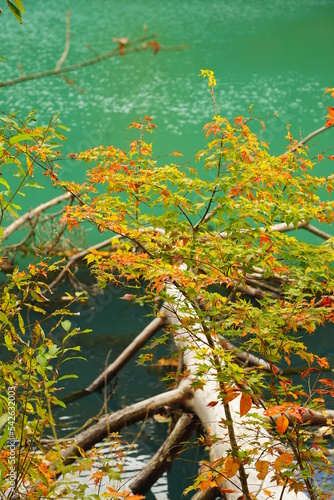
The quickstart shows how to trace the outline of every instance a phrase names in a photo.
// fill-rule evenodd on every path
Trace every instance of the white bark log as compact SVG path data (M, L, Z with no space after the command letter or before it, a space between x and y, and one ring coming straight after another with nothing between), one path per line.
M262 424L257 425L251 424L251 418L247 415L241 418L239 413L240 405L240 396L229 403L230 410L238 446L240 450L258 449L258 453L251 465L244 466L247 478L249 493L257 500L268 500L268 489L271 493L270 500L307 500L307 496L303 493L289 492L288 486L284 491L283 486L277 486L270 471L263 481L257 478L259 473L255 468L255 460L268 460L271 464L280 453L273 451L274 456L266 452L266 443L273 440ZM231 446L227 428L221 421L226 418L223 406L220 402L215 406L208 406L209 402L216 401L220 390L216 372L213 367L207 374L205 388L194 390L194 398L189 401L189 406L198 416L208 435L212 437L213 442L210 452L210 458L212 462L223 457L227 457ZM190 372L190 379L194 378L200 361L196 353L200 348L208 350L208 343L200 323L196 323L191 332L182 326L181 322L182 318L191 317L196 320L196 311L179 290L174 285L168 284L167 289L171 302L165 310L167 323L175 328L175 342L178 349L184 351L184 364ZM231 478L224 481L223 486L236 491L232 493L226 493L226 500L236 500L242 497L242 488L239 473ZM255 413L262 414L261 409L257 408Z

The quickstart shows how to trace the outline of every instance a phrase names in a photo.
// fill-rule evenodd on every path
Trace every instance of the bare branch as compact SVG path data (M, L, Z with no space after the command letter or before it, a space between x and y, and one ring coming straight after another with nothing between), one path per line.
M132 53L148 50L155 50L154 46L149 43L144 43L156 37L156 33L152 35L145 35L131 42L129 42L123 47L121 53L118 47L100 56L69 66L58 69L47 70L42 72L28 75L25 75L11 80L0 82L0 88L10 86L28 81L71 72L88 66L93 65L119 55L126 55ZM186 46L164 47L160 46L158 51L169 50L184 50Z
M181 383L178 388L152 397L134 404L112 413L102 418L94 425L75 436L74 443L62 451L62 456L66 465L72 463L80 454L80 449L87 450L108 436L110 433L118 431L124 427L149 417L160 408L162 408L166 405L183 405L187 399L192 397L192 392L189 385Z
M123 351L114 362L109 365L105 371L101 374L87 387L86 392L91 393L103 389L109 382L121 369L138 351L153 335L165 325L166 321L165 316L158 316L151 321L144 329Z
M314 137L327 130L333 127L329 127L323 126L307 135L304 139L302 139L294 146L288 149L288 152L293 152L305 144Z
M58 72L65 61L69 52L70 46L70 17L71 11L69 10L67 11L66 24L66 36L65 47L63 52L55 68L55 71Z
M327 240L333 238L333 236L328 233L325 232L308 223L304 226L303 227L307 230L325 240Z
M134 494L145 494L165 472L169 470L173 462L181 452L187 442L198 424L198 422L194 415L189 413L183 413L177 422L174 428L163 444L156 453L149 463L135 478L129 485L130 488Z
M51 207L69 199L73 196L70 192L66 192L66 193L59 196L47 202L42 204L35 208L27 212L16 220L11 224L5 228L1 241L2 242L23 225L23 224L37 216L44 211Z
M64 279L69 269L73 265L78 261L82 259L92 251L94 250L98 250L107 246L110 245L112 240L120 239L124 236L120 235L116 235L101 242L91 246L88 248L74 254L69 260L66 265L52 282L49 286L49 290L45 290L43 293L51 290Z

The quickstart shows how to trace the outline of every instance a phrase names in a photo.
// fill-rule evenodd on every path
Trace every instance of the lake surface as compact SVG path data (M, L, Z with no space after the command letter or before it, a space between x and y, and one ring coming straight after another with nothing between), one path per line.
M155 56L147 52L112 59L70 74L76 88L55 77L32 81L0 90L0 109L10 113L20 109L23 115L34 108L38 108L38 123L48 123L51 114L60 112L61 122L71 128L64 152L81 150L101 144L126 147L133 134L128 128L130 122L149 114L159 126L153 139L156 153L162 155L179 149L192 164L194 155L204 144L203 125L213 114L207 83L198 76L202 68L214 70L218 83L216 98L220 112L229 118L248 113L249 106L253 103L253 114L266 121L266 131L260 132L274 152L284 151L286 144L286 124L292 123L291 131L298 138L325 124L326 107L333 105L329 95L323 95L326 88L334 86L333 58L334 36L334 2L330 0L249 0L167 0L163 2L144 0L113 1L63 0L56 3L39 0L26 0L22 27L4 7L0 20L0 55L8 61L0 64L0 80L7 80L21 75L16 65L20 62L26 74L53 68L64 50L66 11L71 8L71 48L66 63L71 64L93 57L92 47L95 53L103 54L113 48L112 37L140 37L146 25L148 33L158 32L158 42L166 46L187 45L187 49L180 51L161 51ZM104 367L107 351L113 359L145 325L149 320L146 309L132 306L119 298L124 292L110 289L94 297L77 322L83 328L91 328L95 331L82 339L82 351L88 362L79 362L80 387L87 385ZM137 367L134 360L120 375L116 393L109 407L115 409L158 392L160 375L144 367ZM168 479L164 478L153 492L159 500L179 500L183 488L189 484L189 477L197 474L196 454L191 454L176 466ZM71 430L96 413L103 403L101 394L70 404L60 420ZM144 463L162 442L166 430L163 425L150 422L145 428L144 439L140 440L137 460ZM332 329L322 329L314 344L334 362L333 353ZM70 162L63 162L63 178L78 180L83 179L83 168ZM24 201L26 209L56 194L51 185ZM313 141L314 152L324 149L334 143L332 129ZM319 167L321 173L328 173L333 166L330 161L323 161ZM68 392L78 388L74 380L66 386ZM139 429L128 430L129 441ZM89 238L95 242L99 237L91 231Z

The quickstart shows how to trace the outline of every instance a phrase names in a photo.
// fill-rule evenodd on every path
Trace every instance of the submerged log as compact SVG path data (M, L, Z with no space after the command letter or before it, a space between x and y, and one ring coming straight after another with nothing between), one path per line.
M170 434L151 460L149 464L141 471L129 485L130 488L134 494L144 494L151 489L157 480L161 477L163 473L169 470L173 462L184 448L188 440L194 431L198 424L198 421L194 415L189 413L183 413Z
M160 409L167 405L171 405L180 406L184 405L188 398L192 398L192 392L187 382L181 382L180 386L176 389L167 392L147 399L126 407L118 411L109 414L101 419L95 424L75 436L74 442L62 451L62 456L64 465L72 463L80 454L80 450L88 450L98 443L105 439L108 435L136 422L147 419Z

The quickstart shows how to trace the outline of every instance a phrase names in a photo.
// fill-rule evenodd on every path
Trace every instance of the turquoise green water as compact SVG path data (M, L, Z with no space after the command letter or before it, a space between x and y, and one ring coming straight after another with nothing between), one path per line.
M7 63L0 63L0 81L19 76L18 61L27 74L53 68L64 49L66 10L71 9L71 47L67 63L72 64L93 56L87 44L101 55L113 47L112 38L128 36L132 39L141 36L145 24L149 33L158 32L158 40L163 46L188 45L184 51L161 51L155 56L150 52L115 58L70 74L80 92L56 77L32 81L0 90L0 109L10 112L20 109L23 114L38 107L38 121L45 124L53 113L60 113L62 122L71 128L64 151L78 151L101 143L125 147L134 133L127 128L131 122L147 114L152 116L159 127L154 139L157 154L162 155L179 149L189 161L204 144L203 124L212 116L213 112L206 82L198 76L202 67L214 70L218 81L216 96L219 112L231 119L235 116L248 113L249 104L254 104L253 113L262 118L277 112L279 117L268 117L266 131L260 133L276 153L285 149L286 123L292 123L292 134L303 136L324 124L327 107L333 105L330 95L323 95L326 88L334 86L333 56L334 38L334 2L330 0L273 0L266 2L259 0L167 0L163 2L144 0L113 1L63 0L56 3L43 0L26 0L24 4L27 12L21 27L4 6L0 20L0 56L7 58ZM78 326L93 328L95 333L83 340L83 353L91 361L83 366L79 365L82 386L90 382L104 365L107 349L113 358L147 322L142 309L134 310L118 298L122 291L110 290L96 298L91 305L96 310L84 309ZM121 375L112 408L116 409L126 402L156 393L158 376L136 367L134 361ZM182 461L182 468L162 484L155 497L162 499L179 500L182 490L188 483L186 476L196 473L196 466L186 470ZM72 427L95 414L103 399L98 395L70 406L63 420ZM148 456L161 443L164 430L151 423L141 444L141 455ZM56 195L50 185L24 201L27 208ZM81 167L66 161L63 166L63 178L82 179L83 173ZM325 330L316 343L323 353L333 353L331 331ZM314 151L334 145L332 129L313 141ZM329 172L334 162L324 161L318 166L321 173ZM77 389L73 383L67 390Z

